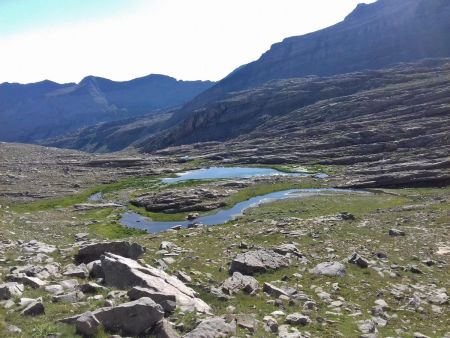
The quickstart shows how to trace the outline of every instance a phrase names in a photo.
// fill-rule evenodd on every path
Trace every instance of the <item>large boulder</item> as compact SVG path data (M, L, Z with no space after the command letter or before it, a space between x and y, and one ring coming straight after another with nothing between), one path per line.
M245 253L239 254L232 260L231 265L229 269L230 273L239 272L245 275L252 275L258 273L265 272L269 270L273 270L289 266L289 259L271 250L261 249L260 250L250 251Z
M100 325L107 331L114 332L120 332L124 334L136 336L143 334L153 329L164 317L164 311L162 307L149 298L144 297L138 300L126 303L113 307L102 308L92 312L86 313L78 317L75 323L77 332L86 336L92 336Z
M140 245L136 243L131 243L127 241L113 241L111 242L104 242L92 244L87 245L81 248L75 257L75 261L78 263L87 263L98 260L101 256L107 252L119 255L126 258L137 259L145 253L145 248Z
M344 276L346 271L345 267L342 263L336 262L326 262L318 264L314 269L310 270L313 274L318 275L328 276L332 277L336 276L340 277Z
M24 285L16 282L9 282L0 285L0 300L7 300L15 296L21 296L24 290Z
M225 338L230 336L236 333L236 323L232 320L229 324L224 318L218 317L213 318L205 319L192 331L183 336L183 338Z
M252 295L256 293L259 288L259 284L257 280L251 276L247 276L243 275L239 272L234 272L233 275L224 281L221 286L221 290L226 293L230 295L239 291L243 290L247 293Z
M21 312L23 315L32 316L36 316L45 314L45 309L43 303L40 301L34 301L27 305L25 309Z
M135 287L141 287L149 289L154 292L170 296L175 296L177 306L183 311L195 311L205 313L209 313L211 309L207 304L197 297L197 293L192 289L188 287L175 277L170 275L163 271L148 265L144 266L133 260L110 253L107 253L101 257L101 262L104 273L106 285L116 287L122 289L127 289Z

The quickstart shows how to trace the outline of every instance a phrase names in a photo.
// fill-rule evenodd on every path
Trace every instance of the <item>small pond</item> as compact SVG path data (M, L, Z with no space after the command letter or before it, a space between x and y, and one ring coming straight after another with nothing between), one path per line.
M229 209L222 209L211 215L202 216L192 221L175 221L167 222L155 221L133 212L127 212L123 214L120 221L122 225L143 230L150 232L158 232L166 230L178 225L183 227L187 227L191 224L196 223L200 223L208 226L222 224L234 219L242 214L248 208L257 206L264 203L291 198L299 198L317 195L334 194L369 194L368 192L351 190L325 188L321 189L294 189L270 193L265 195L258 196L242 202L238 203Z
M101 192L98 192L93 194L88 198L89 203L90 202L97 202L103 200L103 194Z
M224 179L241 178L247 178L259 176L271 176L275 175L292 176L306 176L311 175L306 172L286 173L270 168L246 167L211 167L209 168L188 171L181 173L176 177L162 179L162 183L175 183L190 180Z

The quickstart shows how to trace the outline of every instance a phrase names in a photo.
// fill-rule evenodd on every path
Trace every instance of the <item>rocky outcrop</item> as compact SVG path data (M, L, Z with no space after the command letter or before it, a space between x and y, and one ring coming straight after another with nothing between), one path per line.
M149 265L143 266L134 260L122 257L114 254L107 253L101 258L101 262L105 278L105 284L123 289L129 289L133 287L141 287L149 289L153 292L163 294L169 296L175 296L177 306L183 311L193 311L209 313L211 309L207 304L197 297L196 292L182 283L179 279Z
M256 273L261 273L265 272L269 270L275 270L289 265L289 259L281 255L276 253L271 250L261 249L259 250L251 251L237 255L232 261L229 269L230 273L239 272L245 275L252 275Z
M145 248L140 245L136 243L132 243L124 241L117 241L113 242L104 242L92 244L87 245L81 248L75 257L75 261L78 263L88 263L100 259L101 255L107 252L112 253L128 258L134 259L138 259L145 252Z
M131 201L132 204L138 207L143 207L148 211L153 212L176 213L195 211L207 211L219 208L226 205L224 198L230 194L226 192L218 189L196 188L198 189L173 189L156 193L153 193L141 196Z
M120 332L125 334L137 336L148 332L154 328L164 317L164 312L162 307L149 298L144 297L138 300L118 305L119 306L102 308L95 311L83 314L76 319L75 325L78 333L83 335L90 336L97 332L100 325L106 330L110 332Z

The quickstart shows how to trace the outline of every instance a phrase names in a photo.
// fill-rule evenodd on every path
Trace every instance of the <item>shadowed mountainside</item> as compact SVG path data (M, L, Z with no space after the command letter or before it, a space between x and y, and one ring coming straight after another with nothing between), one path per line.
M181 119L190 114L190 110L197 108L206 102L218 99L227 93L255 87L274 79L296 78L311 75L325 76L346 73L368 69L378 69L388 67L400 62L411 62L426 58L450 57L450 41L447 36L450 29L450 0L380 0L372 4L361 4L341 22L325 29L301 36L290 37L274 45L256 61L240 67L187 105L174 119Z
M7 141L36 143L40 139L52 138L96 123L126 119L139 116L158 113L182 105L212 85L210 81L178 81L170 77L161 75L150 75L145 77L123 82L117 82L102 78L90 76L85 78L78 84L59 84L49 81L23 85L19 84L6 83L0 84L0 140Z

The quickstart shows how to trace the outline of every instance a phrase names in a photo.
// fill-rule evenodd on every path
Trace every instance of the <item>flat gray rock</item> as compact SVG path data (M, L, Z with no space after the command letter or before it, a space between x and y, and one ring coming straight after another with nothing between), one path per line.
M326 262L318 264L314 269L310 270L313 274L318 275L329 276L331 277L336 276L340 277L344 276L346 271L345 267L342 263L336 262Z
M289 259L271 250L261 249L259 250L249 251L245 253L239 254L232 260L231 265L229 269L230 273L239 272L245 275L252 275L256 273L261 273L265 272L269 270L274 270L289 266Z
M87 313L83 314L76 319L75 324L78 332L87 335L92 335L91 331L95 332L98 326L97 320L106 331L113 332L120 332L127 335L138 336L154 328L164 317L164 311L162 307L149 298L144 297L132 302L124 303L114 307L109 307L103 308Z
M229 323L223 318L219 317L215 317L208 319L204 320L192 331L183 336L183 338L223 338L228 337L236 333L236 323L233 321Z
M140 245L136 243L131 243L127 241L114 241L110 242L104 242L87 245L81 248L75 257L75 261L78 263L88 263L100 259L101 255L105 254L106 252L115 254L124 257L133 259L137 259L145 253L145 248Z
M9 283L0 284L0 300L7 300L15 296L21 296L24 290L24 288L23 284L20 284L16 282L7 282Z
M259 288L259 284L257 280L250 276L246 276L238 272L234 272L233 275L224 281L221 286L222 291L230 295L231 295L240 291L243 290L247 293L252 295L256 293Z

